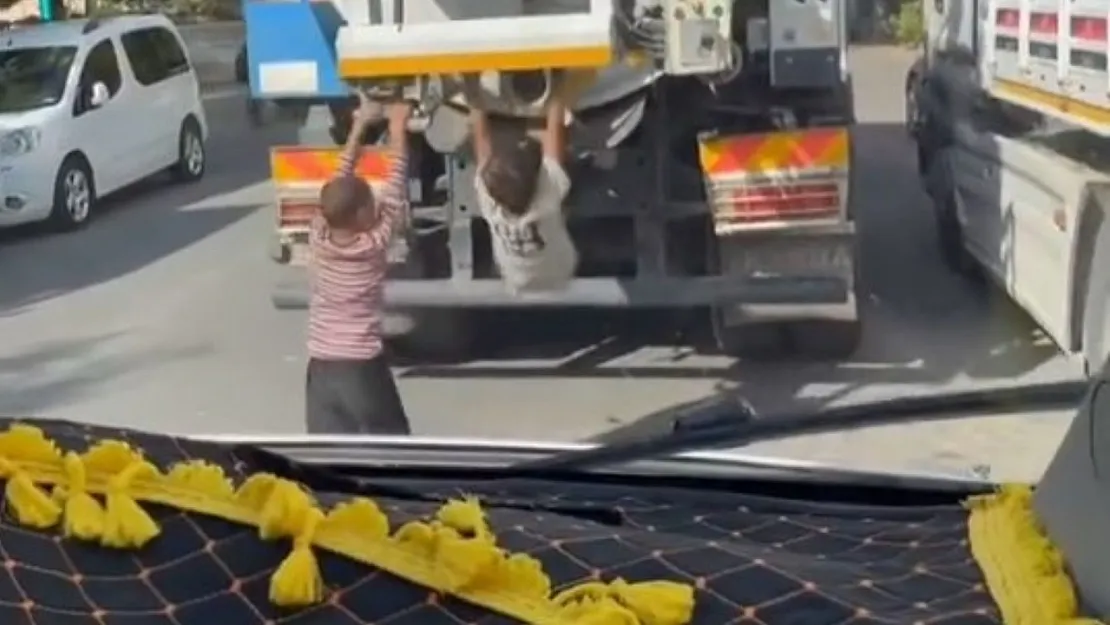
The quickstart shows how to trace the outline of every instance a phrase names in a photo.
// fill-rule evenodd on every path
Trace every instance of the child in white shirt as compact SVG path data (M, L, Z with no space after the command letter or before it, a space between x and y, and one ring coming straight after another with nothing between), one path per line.
M567 228L562 206L570 187L570 181L562 163L566 150L565 105L556 96L547 108L545 128L540 141L526 134L509 137L494 137L486 112L474 105L471 117L478 171L475 184L480 209L490 228L494 256L504 281L512 291L519 293L564 289L575 274L577 254Z

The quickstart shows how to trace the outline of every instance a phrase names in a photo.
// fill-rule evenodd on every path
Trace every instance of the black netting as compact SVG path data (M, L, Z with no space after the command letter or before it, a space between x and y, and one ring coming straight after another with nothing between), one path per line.
M735 623L756 625L906 624L967 625L1002 622L967 545L967 513L959 506L878 508L798 502L739 495L696 494L683 499L670 492L630 497L620 489L547 484L540 491L534 483L508 482L489 485L467 484L467 492L480 496L503 548L539 558L557 588L591 578L681 581L697 587L695 624ZM145 505L162 527L162 535L141 551L116 551L18 527L5 512L0 527L0 625L219 625L492 624L512 621L338 556L318 552L330 598L322 605L293 613L274 608L268 600L269 576L288 553L289 543L260 541L253 529L206 517ZM237 480L257 470L275 471L270 459L247 450L130 432L47 422L37 423L64 449L84 450L89 442L109 437L129 441L162 467L186 459L204 459L222 466ZM367 487L396 524L432 513L443 499L460 494L446 482L409 493L403 486ZM326 476L310 476L320 484Z

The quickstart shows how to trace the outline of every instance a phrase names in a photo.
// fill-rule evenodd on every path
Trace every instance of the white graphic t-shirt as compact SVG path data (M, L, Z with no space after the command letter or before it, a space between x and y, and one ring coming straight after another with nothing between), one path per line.
M476 188L480 209L490 228L494 255L504 281L513 292L553 291L563 289L574 276L577 262L577 255L568 230L561 206L570 188L570 181L562 165L553 159L545 158L542 167L534 199L526 212L519 216L507 212L491 197L480 177L476 177Z

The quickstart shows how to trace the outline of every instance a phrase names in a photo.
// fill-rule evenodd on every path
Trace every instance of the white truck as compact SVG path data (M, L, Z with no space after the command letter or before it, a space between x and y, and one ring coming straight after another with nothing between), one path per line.
M1110 74L1107 66L1109 1L1105 0L925 0L924 9L928 34L923 55L906 79L907 124L917 144L921 178L934 204L940 256L954 271L976 277L988 277L1025 310L1064 351L1080 359L1089 371L1098 370L1110 349L1110 221Z
M297 266L320 185L334 168L337 141L344 136L344 106L352 87L379 92L402 90L421 104L414 129L420 149L412 175L413 209L407 234L398 244L386 297L391 309L412 319L415 336L430 331L438 338L422 341L458 349L474 338L465 322L469 310L502 307L641 307L709 310L723 350L737 356L797 354L841 359L855 351L861 333L856 294L857 246L851 207L851 127L854 122L843 0L395 0L330 0L322 2L245 3L250 83L255 99L280 101L287 110L301 106L299 144L274 148L271 160L277 200L273 255L282 265ZM537 119L556 81L569 81L577 96L570 125L572 191L565 207L580 259L577 277L565 291L519 298L505 291L491 257L488 231L474 209L474 168L467 128L466 95L479 88L506 125ZM296 275L279 286L274 302L280 306L304 306L304 280ZM373 184L385 172L384 154L369 153L358 168Z

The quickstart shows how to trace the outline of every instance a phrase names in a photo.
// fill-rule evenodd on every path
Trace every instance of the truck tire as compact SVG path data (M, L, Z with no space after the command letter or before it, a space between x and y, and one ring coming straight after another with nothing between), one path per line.
M715 308L711 313L711 321L714 338L721 353L727 356L742 360L766 361L778 359L789 352L789 338L785 331L785 325L777 322L766 322L725 326L723 312Z
M712 310L712 327L719 349L725 355L739 359L764 360L778 359L784 356L800 357L805 360L842 360L851 356L857 351L862 339L863 326L864 294L857 260L853 285L856 314L852 319L810 319L790 321L761 322L729 326L724 325L723 316L719 309Z
M904 120L906 133L909 138L915 140L919 137L922 127L922 121L919 98L921 87L919 74L911 69L907 77L904 92Z
M241 84L247 84L249 81L249 67L247 53L247 47L245 42L240 48L236 56L234 64L235 68L235 77L237 82Z
M714 314L714 332L718 347L724 355L742 360L767 361L796 357L805 360L843 360L853 355L859 347L862 337L862 322L859 318L850 320L812 320L781 322L764 322L723 327L718 315Z
M426 309L408 309L398 312L397 316L407 318L406 331L392 335L390 342L392 348L400 357L417 361L449 364L467 361L473 358L481 335L477 315L471 311L452 309L430 308Z
M1096 373L1101 370L1110 350L1110 225L1104 225L1099 227L1093 243L1089 273L1083 300L1083 315L1081 348L1087 374Z
M795 353L808 360L843 360L852 356L858 349L862 339L863 327L863 315L865 299L860 269L859 255L857 252L852 286L856 317L848 319L825 319L803 320L790 323L788 329L791 345Z
M842 360L850 357L858 350L862 337L862 320L858 318L851 320L812 320L795 322L790 325L789 330L791 340L795 353L807 359L816 360Z
M975 260L966 249L961 225L957 215L956 201L952 191L948 189L934 198L934 210L936 222L936 232L938 248L943 263L953 272L965 278L978 279L980 274Z

